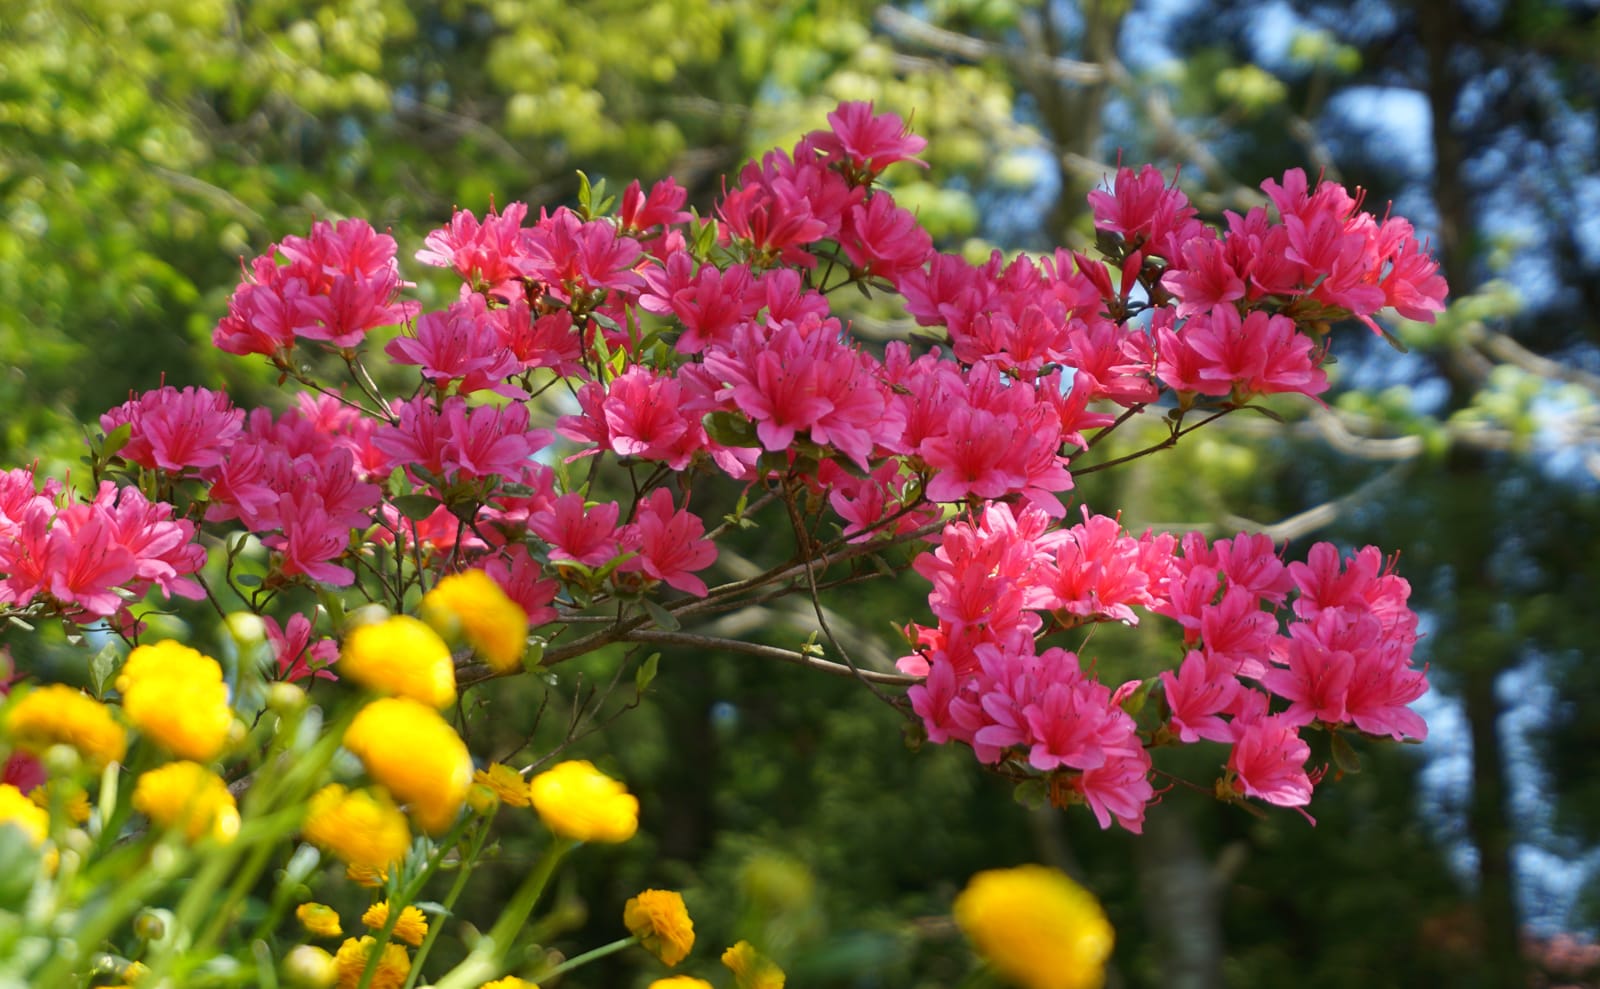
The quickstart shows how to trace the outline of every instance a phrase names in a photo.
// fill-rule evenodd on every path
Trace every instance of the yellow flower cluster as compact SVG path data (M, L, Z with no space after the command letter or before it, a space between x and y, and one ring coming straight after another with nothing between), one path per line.
M473 778L470 753L451 725L433 709L407 696L375 700L360 711L344 735L343 745L360 758L369 775L408 808L420 826L429 833L439 833L451 826L464 803Z
M181 827L192 842L208 834L222 842L232 841L240 829L240 818L235 801L226 784L218 775L200 764L189 761L176 761L145 772L137 779L131 805L161 827Z
M309 934L318 937L337 937L343 933L339 915L333 908L325 904L313 902L299 904L296 910L296 916Z
M625 925L631 933L639 938L642 946L667 966L675 966L689 954L695 941L693 926L682 897L678 892L649 889L626 901L623 918Z
M513 976L508 976L482 985L479 989L540 989L539 985Z
M52 745L64 744L75 748L88 765L97 772L112 762L120 762L126 754L127 743L125 731L106 706L72 687L55 684L29 690L12 704L6 727L8 735L18 747L40 756Z
M649 984L648 989L713 989L710 983L700 979L684 975L678 975L656 980Z
M1025 989L1095 989L1103 984L1105 963L1113 947L1113 931L1095 897L1060 871L1036 864L978 873L953 903L954 918L978 951L998 972Z
M351 867L368 870L381 874L403 859L411 843L411 838L405 818L385 793L365 790L350 791L342 785L332 784L312 795L302 833L306 840L343 860Z
M128 718L141 732L178 757L204 763L216 758L225 745L234 720L220 666L215 660L177 642L170 640L134 648L115 682Z
M737 989L783 989L786 979L785 974L777 964L756 950L749 942L741 940L724 952L720 961L734 974Z
M449 648L435 631L418 619L397 614L381 622L358 626L345 638L338 666L341 675L379 693L410 698L437 710L454 703L456 690L453 660Z
M605 775L587 761L564 762L537 776L530 783L530 795L533 806L547 827L556 835L578 841L616 843L627 841L635 834L638 824L638 802L621 783Z
M474 783L488 787L503 805L514 807L528 807L531 801L528 783L516 769L500 763L492 763L487 770L476 771L473 778Z
M26 796L16 787L10 784L0 784L0 824L13 824L22 830L36 847L42 845L48 836L49 824L49 814Z
M428 931L427 921L421 910L414 906L407 906L402 909L391 933L393 937L415 947L420 946ZM373 930L381 930L388 921L389 915L389 902L385 900L374 904L364 913L361 919L365 926Z
M359 939L346 939L334 957L337 970L337 989L356 989L377 941L372 936L366 936ZM390 943L385 946L374 975L368 984L369 989L402 989L410 971L410 959L404 947L398 944Z
M464 638L495 672L502 675L517 672L525 650L528 634L528 619L526 614L484 570L473 569L446 577L424 596L421 602L422 617L447 636Z

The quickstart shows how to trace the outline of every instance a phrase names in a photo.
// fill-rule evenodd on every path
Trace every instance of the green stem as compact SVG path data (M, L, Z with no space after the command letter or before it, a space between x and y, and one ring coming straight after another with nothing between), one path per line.
M367 989L378 969L382 954L405 907L410 905L439 868L445 856L460 840L466 826L473 818L467 817L458 821L441 841L436 845L423 870L400 891L398 896L388 900L386 922L375 937L374 943L367 956L366 963L356 989Z
M465 959L436 985L435 989L469 989L501 975L505 955L511 941L525 923L560 861L578 842L565 838L557 837L516 892L489 933L480 940Z
M573 957L552 968L543 971L539 974L538 979L547 979L577 968L589 962L612 954L639 943L639 937L631 935Z
M456 877L442 903L447 917L463 891L491 830L489 819L483 819L468 854L462 861ZM413 989L423 970L424 963L441 932L445 918L441 917L431 925L412 962L411 970L402 989Z

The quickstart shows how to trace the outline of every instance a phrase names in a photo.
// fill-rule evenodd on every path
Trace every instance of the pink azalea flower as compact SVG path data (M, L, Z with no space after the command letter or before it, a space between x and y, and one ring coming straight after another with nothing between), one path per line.
M447 311L426 313L418 320L415 337L401 336L389 341L384 352L397 364L421 366L421 374L441 389L457 382L459 395L486 389L509 398L526 398L524 391L504 380L522 371L523 365L497 332L482 295L471 295L466 299L452 304Z
M847 102L839 105L827 118L831 129L815 131L808 135L817 150L832 158L843 159L861 174L876 175L889 165L899 161L912 161L927 168L926 164L916 157L926 146L926 140L911 133L901 118L893 113L874 114L874 105L869 102Z
M639 503L633 522L623 529L621 544L623 550L638 553L618 567L620 572L643 572L646 576L698 597L705 597L708 592L707 585L693 572L705 569L715 562L717 555L715 544L704 536L704 523L685 508L675 511L670 491L658 487Z
M1176 672L1164 671L1159 675L1167 705L1171 712L1170 725L1177 730L1181 741L1190 744L1200 739L1226 743L1233 741L1232 729L1218 715L1228 710L1240 688L1239 680L1222 664L1209 659L1200 651L1190 651Z
M516 284L518 272L515 263L523 257L523 222L527 213L526 203L514 202L498 215L492 208L481 222L470 212L460 209L452 217L448 226L430 233L425 240L426 247L414 256L423 263L453 269L473 291L491 292L506 298L514 298L521 294Z
M872 275L891 278L902 272L920 268L933 253L931 236L910 211L896 205L888 193L880 191L870 197L865 204L852 207L846 215L840 238L841 246L855 268Z
M121 457L148 468L179 472L187 468L215 467L222 464L232 445L243 432L244 412L234 407L228 394L188 386L181 391L170 385L141 394L100 416L101 428L108 434L124 423L129 424L131 431L128 441L119 452Z
M537 627L556 620L559 612L551 605L559 593L561 586L558 579L544 577L540 566L523 543L514 543L484 563L483 568L518 606L527 614L530 627Z
M1258 798L1278 806L1301 808L1310 803L1313 787L1304 765L1310 754L1310 746L1300 738L1295 727L1276 716L1269 716L1244 725L1229 757L1228 769L1245 795Z
M313 628L309 619L303 613L294 613L284 628L271 616L263 616L266 635L273 653L277 678L282 681L291 682L312 678L336 680L338 676L328 667L338 658L338 645L331 640L323 638L313 642Z
M582 494L574 492L558 497L549 509L535 514L529 519L529 529L551 546L550 557L551 561L570 561L595 568L608 562L619 554L621 534L617 526L621 506L615 501L586 506Z

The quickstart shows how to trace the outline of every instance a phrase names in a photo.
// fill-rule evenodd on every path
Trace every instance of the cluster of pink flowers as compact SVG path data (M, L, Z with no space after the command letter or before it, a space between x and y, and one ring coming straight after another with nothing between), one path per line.
M418 312L418 303L398 301L397 295L404 286L395 260L396 244L392 238L377 233L362 219L347 219L334 224L317 222L308 238L287 237L272 251L253 260L246 270L244 282L229 300L229 313L214 330L213 343L225 352L242 355L262 354L285 366L289 353L298 341L319 341L346 351L360 345L370 331L402 322Z
M896 117L853 102L794 145L746 164L700 222L673 180L626 187L614 216L586 198L577 208L458 211L414 256L459 277L459 292L437 312L404 300L395 240L357 219L318 224L250 262L213 339L226 352L263 355L298 381L324 352L352 365L377 354L416 372L411 388L388 394L365 374L344 394L322 387L278 416L201 388L159 387L102 416L109 468L187 506L184 514L109 482L81 505L15 471L0 486L0 605L43 601L69 618L111 616L147 589L196 596L197 524L252 532L270 551L265 584L357 588L384 566L417 570L383 591L461 567L482 567L540 627L606 597L712 593L702 575L718 557L691 483L707 471L832 509L847 541L930 539L937 547L917 560L938 624L914 629L912 702L934 741L962 740L984 761L1050 777L1056 795L1136 831L1151 798L1151 747L1207 740L1232 747L1220 793L1301 807L1312 791L1300 729L1314 725L1403 738L1426 730L1407 706L1427 685L1409 661L1416 634L1403 583L1368 549L1347 561L1320 545L1306 564L1284 564L1268 541L1127 534L1116 519L1087 512L1070 525L1064 497L1088 434L1156 402L1232 410L1264 394L1324 392L1329 322L1392 308L1425 320L1442 307L1444 284L1405 220L1372 218L1342 187L1293 172L1264 186L1273 203L1213 231L1155 169L1120 169L1110 190L1091 195L1104 258L1066 251L973 263L935 251L930 235L878 180L889 165L919 163L924 144ZM1075 654L1041 639L1091 622L1137 622L1142 611L1178 622L1186 653L1159 680L1163 721L1142 725L1123 706L1140 684L1107 687ZM850 286L902 295L907 313L946 337L938 348L893 341L881 353L854 340L828 294ZM302 613L267 627L280 677L327 675L334 647ZM636 469L631 500L605 500L589 483L610 462ZM556 385L572 397L569 414L535 424L533 396ZM929 537L946 505L968 514ZM401 324L380 349L366 337Z
M1372 546L1345 561L1330 543L1315 544L1306 563L1283 563L1269 537L1243 535L1209 544L1199 535L1127 534L1116 519L1084 512L1081 524L1052 529L1045 514L1029 506L1015 515L1006 505L990 505L977 522L955 521L946 527L938 549L918 557L915 569L934 584L929 603L940 624L911 630L920 651L900 661L902 671L925 677L909 694L932 742L963 741L987 764L1013 759L1056 777L1057 791L1088 804L1104 827L1112 818L1136 832L1151 799L1149 747L1208 740L1232 747L1219 792L1297 808L1309 803L1315 778L1299 729L1311 724L1403 739L1426 737L1426 724L1406 706L1427 691L1425 672L1411 665L1418 621L1407 605L1410 585L1387 569ZM1139 623L1138 609L1174 620L1182 629L1185 654L1174 670L1158 674L1164 718L1143 731L1120 705L1143 684L1135 680L1112 690L1094 680L1074 653L1055 647L1035 652L1042 637L1091 622Z
M0 604L22 609L41 605L81 625L112 618L120 628L134 623L126 607L153 587L168 595L199 599L205 592L191 577L205 562L205 550L195 542L195 525L175 517L171 504L150 501L137 489L103 482L89 501L74 501L58 481L46 478L41 487L32 470L16 469L0 474Z

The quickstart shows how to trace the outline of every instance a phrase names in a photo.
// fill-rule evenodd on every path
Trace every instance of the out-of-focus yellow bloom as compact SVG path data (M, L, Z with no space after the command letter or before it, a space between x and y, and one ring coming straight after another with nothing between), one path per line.
M444 635L463 637L496 673L506 674L518 671L526 646L528 631L528 619L526 614L484 570L473 569L445 577L422 598L421 607L423 617Z
M36 847L42 845L48 836L49 826L49 814L26 796L16 787L10 784L0 784L0 824L10 823L21 829Z
M1105 963L1112 950L1114 933L1095 897L1060 871L1039 865L1024 865L1017 868L987 871L975 875L953 904L954 918L978 951L998 972L1025 989L1095 989L1103 984Z
M757 951L749 942L741 940L724 952L720 961L734 974L737 989L783 989L785 982L785 974L777 964Z
M516 769L500 763L492 763L487 770L476 771L472 781L487 786L492 789L502 804L515 807L528 807L531 801L528 783Z
M535 809L547 827L555 834L578 841L616 843L626 841L636 833L638 821L638 802L621 783L603 774L588 761L566 761L535 777L530 783L530 796Z
M631 933L638 937L642 946L669 967L676 965L691 952L695 938L693 925L681 895L675 891L649 889L628 900L625 905L623 917L625 925Z
M20 747L39 756L53 744L71 745L96 772L103 770L107 764L121 761L126 753L126 732L115 720L107 707L76 689L65 685L51 684L30 690L13 704L5 726L7 734Z
M296 916L307 931L315 937L337 937L343 933L339 915L333 908L325 904L313 902L299 904L296 910Z
M375 938L366 936L359 939L347 939L340 947L335 957L338 975L337 989L354 989L358 985L370 954L376 944ZM385 946L374 976L368 984L369 989L401 989L410 971L410 958L405 948L398 944L390 943Z
M213 760L222 751L234 719L220 665L213 659L176 641L169 640L134 648L117 679L117 688L123 695L122 706L133 726L178 757L201 762Z
M62 778L57 778L45 782L29 791L28 796L35 804L48 811L53 798L59 795L67 818L76 824L86 823L90 817L91 809L87 794L83 788L73 780Z
M407 906L402 909L391 933L392 937L410 944L414 947L420 946L427 933L428 927L426 919L421 910L414 906ZM374 931L381 930L388 921L389 913L389 902L385 900L371 905L361 918L363 924Z
M539 985L513 976L508 976L482 985L479 989L540 989Z
M369 865L347 864L346 871L346 878L364 888L373 889L382 888L387 883L388 875L387 869L380 869Z
M231 841L240 829L240 818L235 801L226 784L217 774L196 762L176 761L143 773L137 780L132 798L132 806L162 827L181 827L192 842L207 834L223 842Z
M404 857L412 841L405 818L387 795L366 790L349 791L342 785L335 784L325 787L312 796L302 833L307 840L340 858L350 866L373 870L380 875Z
M411 698L436 709L450 705L457 698L453 660L448 646L429 626L414 618L398 614L378 623L358 626L345 638L338 666L339 674L380 693Z
M333 989L338 979L338 968L333 956L318 946L300 945L291 949L285 957L282 968L285 982L295 989Z
M713 989L710 983L700 979L684 975L678 975L656 980L649 985L648 989Z
M429 833L438 833L451 826L465 801L472 779L471 755L453 728L434 709L406 696L374 700L358 713L343 737L343 745L360 758L368 773L407 807L420 825Z

